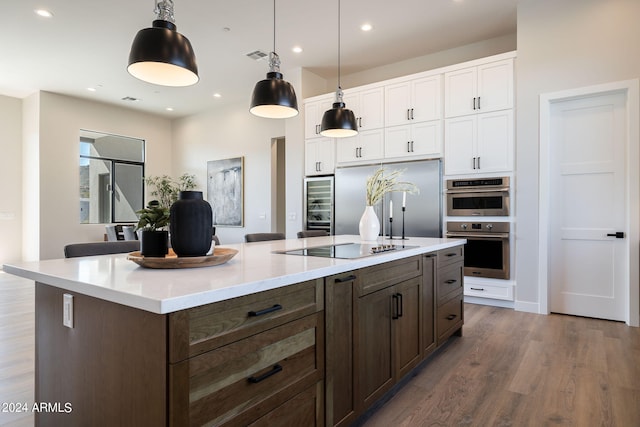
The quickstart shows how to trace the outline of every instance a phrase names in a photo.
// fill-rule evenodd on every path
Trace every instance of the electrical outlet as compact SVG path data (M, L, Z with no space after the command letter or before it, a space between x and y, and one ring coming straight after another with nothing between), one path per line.
M73 295L67 294L63 294L63 325L70 328L74 328L73 319L74 315L73 306Z

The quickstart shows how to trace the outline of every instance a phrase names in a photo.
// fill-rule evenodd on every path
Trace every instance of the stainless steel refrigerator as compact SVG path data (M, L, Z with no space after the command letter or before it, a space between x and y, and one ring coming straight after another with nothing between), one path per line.
M419 189L419 194L406 194L406 207L404 215L404 229L406 237L442 237L442 177L440 160L431 160L410 162L388 163L382 165L388 171L403 170L400 180L414 183ZM359 234L358 225L366 204L366 181L381 165L373 165L346 167L337 168L335 172L335 199L334 203L335 221L335 234ZM390 227L389 216L390 201L393 201L393 216L392 229L393 237L401 237L403 222L402 207L403 193L393 193L386 195L384 199L373 208L381 222L381 234L388 236Z
M324 176L322 177L313 177L305 178L304 183L304 196L305 230L325 230L330 234L334 234L334 176Z

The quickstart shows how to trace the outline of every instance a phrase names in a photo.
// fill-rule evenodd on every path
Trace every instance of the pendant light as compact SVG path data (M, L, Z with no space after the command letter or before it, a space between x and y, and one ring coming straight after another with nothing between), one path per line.
M158 85L179 87L194 85L199 79L195 55L191 44L187 38L178 32L174 21L173 0L155 0L155 12L158 18L152 22L152 27L140 30L136 35L132 44L129 56L128 73L141 80Z
M340 0L338 0L338 87L336 93L336 99L331 108L324 112L321 123L321 130L320 134L327 137L333 137L337 138L348 137L357 135L358 131L357 123L353 111L347 109L343 99L343 92L340 83Z
M283 80L283 76L280 70L280 61L279 57L275 52L276 7L273 0L273 26L274 30L273 41L273 50L269 55L269 71L266 76L266 79L257 82L253 91L250 109L251 113L257 116L267 118L288 118L296 116L298 113L297 98L293 86L288 82Z

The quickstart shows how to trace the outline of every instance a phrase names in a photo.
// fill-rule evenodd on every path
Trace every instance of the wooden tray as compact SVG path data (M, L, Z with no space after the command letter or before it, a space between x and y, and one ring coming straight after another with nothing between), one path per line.
M235 256L239 250L229 248L215 247L213 255L197 257L179 257L174 253L172 249L169 249L169 253L165 258L155 257L145 257L141 255L139 250L128 254L127 259L132 261L145 268L168 269L206 267L213 266L225 263Z

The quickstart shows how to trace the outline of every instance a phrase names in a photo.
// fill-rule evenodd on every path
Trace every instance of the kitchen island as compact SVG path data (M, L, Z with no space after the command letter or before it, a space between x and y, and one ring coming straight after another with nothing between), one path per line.
M19 263L4 266L4 271L36 281L36 402L47 403L50 410L36 413L37 425L345 425L355 420L452 334L462 332L462 261L464 240L420 238L401 240L378 242L397 245L397 250L348 259L280 253L297 249L360 242L358 236L334 236L225 246L239 251L228 263L213 267L171 270L142 268L127 259L126 254Z

